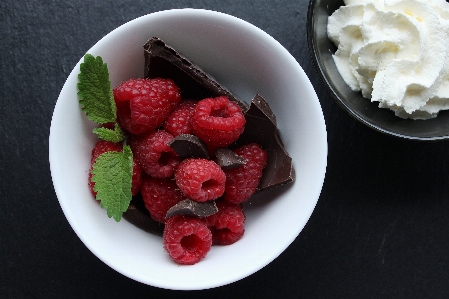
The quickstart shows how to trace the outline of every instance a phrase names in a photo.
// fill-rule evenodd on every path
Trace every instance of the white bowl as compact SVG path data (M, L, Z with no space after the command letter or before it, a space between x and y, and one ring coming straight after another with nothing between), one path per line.
M246 206L246 232L241 240L231 246L214 246L204 260L192 266L180 266L173 262L164 251L161 237L147 233L124 220L119 222L107 217L106 213L92 197L88 189L87 178L90 162L90 154L96 140L91 130L96 126L85 117L78 104L77 87L80 60L69 76L57 100L51 124L49 143L49 158L54 188L64 214L77 235L94 254L109 266L126 276L140 282L162 288L182 290L207 289L235 282L259 270L275 259L294 241L305 225L312 213L320 194L325 175L327 159L327 137L324 119L318 98L308 78L296 60L273 38L258 28L240 19L219 12L191 9L183 9L158 12L140 17L117 28L102 39L87 52L93 55L100 55L108 65L112 87L132 77L142 77L144 64L143 45L151 36L157 36L186 56L243 100L249 103L255 94L259 93L267 100L277 117L278 125L286 148L292 157L296 173L296 181L292 184L257 194Z

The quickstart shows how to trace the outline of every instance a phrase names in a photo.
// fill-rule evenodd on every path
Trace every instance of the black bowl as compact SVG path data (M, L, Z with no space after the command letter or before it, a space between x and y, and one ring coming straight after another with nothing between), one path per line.
M442 111L436 118L425 120L420 120L402 119L394 115L394 112L388 109L379 108L377 103L372 102L362 96L361 92L354 92L344 81L339 73L333 60L332 55L337 49L333 42L327 37L327 27L328 17L337 9L345 3L341 0L310 0L308 9L307 24L307 35L310 53L317 72L321 80L329 93L336 102L354 118L371 128L383 133L408 139L428 141L449 139L449 111Z

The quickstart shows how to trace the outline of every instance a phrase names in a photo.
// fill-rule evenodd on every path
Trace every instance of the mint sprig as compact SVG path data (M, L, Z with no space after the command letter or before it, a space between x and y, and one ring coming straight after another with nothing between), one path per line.
M114 129L111 129L103 127L95 128L93 131L98 137L100 139L112 142L117 143L123 140L124 136L123 132L120 127L116 122L114 125Z
M102 154L97 158L92 170L92 181L95 182L94 191L98 192L95 198L101 202L101 206L107 210L108 217L113 217L117 222L121 220L122 215L128 208L132 196L131 192L132 182L132 174L133 166L132 153L130 148L127 144L122 151L124 152L107 152Z
M99 139L117 143L126 140L124 134L116 120L117 115L115 102L113 96L107 65L100 56L95 57L90 54L86 54L83 61L80 65L80 72L78 76L79 81L77 85L80 106L88 118L94 122L101 125L108 124L93 130ZM96 199L100 201L100 205L107 210L108 217L113 217L117 222L121 220L122 214L127 210L132 198L131 190L132 186L133 161L131 148L127 145L124 145L123 152L107 152L100 155L96 160L92 168L92 182L95 183L94 190L97 194ZM112 124L113 128L108 125Z
M80 99L79 101L83 110L89 119L99 124L103 124L116 121L116 107L111 88L107 64L105 64L100 56L95 57L89 53L84 56L84 62L80 64L80 72L78 76L79 82L77 85L79 91L78 95Z

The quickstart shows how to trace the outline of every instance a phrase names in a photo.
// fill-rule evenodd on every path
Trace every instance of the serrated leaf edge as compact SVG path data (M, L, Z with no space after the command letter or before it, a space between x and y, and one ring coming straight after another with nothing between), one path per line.
M87 117L94 122L99 124L103 124L116 121L116 106L113 95L110 82L109 75L109 71L106 63L104 63L102 57L100 56L95 57L91 54L87 53L84 57L84 61L80 65L80 72L78 75L78 85L77 83L78 91L77 95L80 99L79 102L81 106L82 111L84 111ZM96 115L86 108L86 104L89 100L90 94L84 90L84 86L87 82L93 85L109 85L109 89L106 94L103 95L108 99L109 109L108 113L112 116L107 117ZM99 69L102 69L107 75L107 82L102 82L99 84L94 84L92 80L88 80L88 74L92 74L99 79L98 82L101 82L101 77L105 77L99 72L94 72ZM95 70L93 71L91 70L93 65L95 65ZM103 90L103 88L98 88L99 90Z
M132 181L133 156L131 149L129 145L125 145L122 152L117 152L109 151L102 154L98 157L92 167L92 176L91 180L95 183L94 190L97 193L96 200L100 201L100 206L106 209L109 218L114 218L116 222L120 221L123 213L127 210L132 199L132 195L131 191ZM126 190L129 199L127 203L125 203L126 207L125 209L119 209L119 211L111 211L101 198L100 199L102 193L98 184L97 177L99 169L98 168L100 164L96 162L103 160L108 154L123 154L123 157L128 160L130 164L128 165L132 171L129 172L130 176L131 182L129 190L130 191ZM123 189L122 192L126 192Z

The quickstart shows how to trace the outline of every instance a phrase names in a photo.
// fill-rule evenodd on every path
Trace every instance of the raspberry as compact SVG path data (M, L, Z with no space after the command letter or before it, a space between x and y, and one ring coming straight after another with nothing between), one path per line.
M172 135L163 130L160 130L140 135L131 135L129 139L129 144L135 157L142 167L145 172L151 176L158 178L163 178L172 176L175 168L179 163L179 159L175 152L167 143L174 138Z
M189 158L182 161L179 165L175 173L175 177L176 183L183 193L190 199L200 202L215 199L223 195L226 177L222 169L214 162L210 160Z
M186 100L179 103L177 107L173 110L164 124L164 129L175 137L181 134L193 134L191 122L191 118L197 102L189 100Z
M122 143L115 143L107 141L101 140L96 143L96 144L92 150L91 161L91 166L88 177L89 179L88 181L90 190L93 196L96 197L96 193L94 190L95 183L92 180L92 171L93 165L98 157L102 154L106 152L112 151L119 152L123 150L123 146ZM141 179L142 169L139 163L138 164L134 158L133 160L133 168L132 183L132 187L131 191L133 196L137 194L140 190L141 184Z
M163 223L168 210L175 205L185 198L182 193L178 188L174 180L165 178L154 178L144 174L142 181L141 193L145 206L150 213L151 217L156 221Z
M107 141L101 140L99 140L95 145L93 149L92 148L91 164L94 164L97 158L102 154L109 151L118 152L122 151L123 147L122 143L115 143Z
M166 79L156 78L154 79L131 79L122 83L113 90L114 97L117 108L117 120L123 129L133 134L141 134L157 128L163 123L170 113L181 99L180 90L171 79Z
M234 243L242 238L244 234L245 230L244 225L245 221L245 217L242 204L233 205L223 201L217 202L218 211L216 214L206 217L205 220L206 223L211 230L213 238L213 245L229 245Z
M193 115L192 122L193 131L196 136L202 140L210 147L226 147L236 140L240 135L243 132L246 121L241 109L237 104L231 101L225 96L221 96L214 98L207 98L200 101L197 104Z
M201 219L180 215L176 215L166 220L163 236L163 244L164 248L172 259L179 264L191 265L197 263L206 256L210 249L212 244L212 233Z
M102 124L102 127L112 130L114 130L115 126L115 123L114 122L110 122L108 123Z
M253 143L242 147L233 151L248 161L246 164L233 169L225 170L226 178L226 182L224 198L228 203L237 204L243 202L250 198L255 192L259 184L263 169L266 165L267 158L267 154L258 144Z

